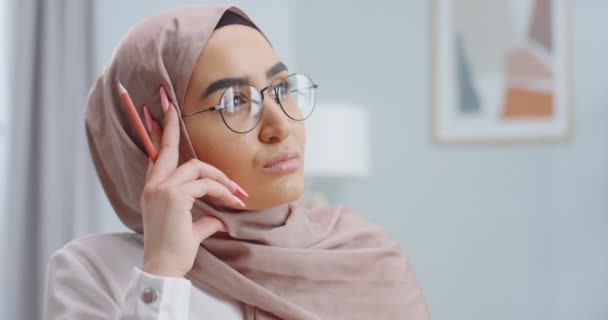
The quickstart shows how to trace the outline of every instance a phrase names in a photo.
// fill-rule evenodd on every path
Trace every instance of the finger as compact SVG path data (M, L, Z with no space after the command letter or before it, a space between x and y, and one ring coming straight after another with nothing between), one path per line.
M152 120L151 140L156 149L159 150L161 146L161 143L163 135L163 130L158 122L154 120Z
M209 196L220 199L225 204L231 206L239 206L245 208L245 204L228 189L223 185L216 181L208 178L204 178L183 184L180 188L184 193L190 195L194 200L205 196Z
M165 113L164 121L164 125L158 157L156 164L151 173L151 180L163 180L173 172L177 166L179 157L179 140L180 132L178 120L174 105L169 101L169 107Z
M160 164L159 169L159 174L169 175L177 166L179 154L178 147L179 149L179 137L180 133L179 124L176 111L175 110L173 104L170 103L170 109L165 113L164 126L162 135L160 138L159 154L157 162Z
M219 231L226 231L225 225L219 219L210 216L206 216L199 219L193 223L193 233L197 235L199 243L206 239L213 234Z
M151 120L150 137L153 144L157 151L158 150L159 150L161 138L162 136L162 130L159 125L155 120ZM146 174L146 181L149 181L151 173L155 164L155 162L150 158L149 157L149 162Z
M211 165L197 159L193 159L177 168L169 178L167 178L165 182L169 185L180 185L197 179L208 178L215 180L222 184L233 193L237 192L238 188L235 182L228 178L222 171Z

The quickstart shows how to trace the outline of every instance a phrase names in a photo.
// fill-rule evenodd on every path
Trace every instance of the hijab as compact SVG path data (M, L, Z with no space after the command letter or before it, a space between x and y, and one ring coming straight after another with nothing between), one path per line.
M204 201L198 199L191 210L194 220L209 215L219 218L227 226L228 234L216 234L201 243L193 268L186 276L193 284L211 288L242 303L245 319L398 319L430 319L429 311L413 271L398 242L392 239L380 228L369 223L350 208L343 206L307 209L292 202L261 210L238 213L224 212ZM117 79L126 87L137 106L146 104L155 119L163 119L158 88L164 86L180 116L189 80L202 49L226 11L236 14L252 24L251 19L239 8L223 5L197 5L172 8L133 26L120 42L111 60L90 91L85 118L87 138L92 159L103 188L120 220L129 228L139 234L144 234L140 203L148 160L144 146L121 102L116 86ZM180 165L196 156L184 123L180 120ZM142 109L138 108L139 116L143 118Z

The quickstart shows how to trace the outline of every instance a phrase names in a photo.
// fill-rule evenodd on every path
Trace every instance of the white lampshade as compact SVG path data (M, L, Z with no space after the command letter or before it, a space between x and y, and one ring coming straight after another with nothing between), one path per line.
M351 177L358 178L368 176L370 172L369 135L369 118L366 110L359 106L343 102L318 102L312 115L305 121L306 131L306 149L304 173L309 177L331 177L346 178Z

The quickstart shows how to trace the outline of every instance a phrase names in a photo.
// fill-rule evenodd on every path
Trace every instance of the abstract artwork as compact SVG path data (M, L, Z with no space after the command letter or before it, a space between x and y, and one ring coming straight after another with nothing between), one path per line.
M433 0L432 77L431 101L432 105L432 132L434 140L439 143L474 143L562 141L571 136L573 131L573 8L573 0Z

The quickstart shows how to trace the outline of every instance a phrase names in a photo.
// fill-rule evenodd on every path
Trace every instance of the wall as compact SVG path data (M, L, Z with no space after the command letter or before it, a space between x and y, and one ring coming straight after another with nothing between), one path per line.
M436 319L608 319L608 170L608 97L604 77L608 70L608 43L599 39L608 26L604 13L608 10L608 3L597 0L576 2L575 20L576 72L576 136L571 142L561 144L482 147L437 147L430 143L429 93L431 53L430 46L431 7L429 1L351 1L301 1L296 3L296 49L299 67L320 84L320 99L350 101L367 107L371 113L373 175L369 180L351 183L345 186L339 201L352 205L373 221L383 226L400 241L414 265Z

